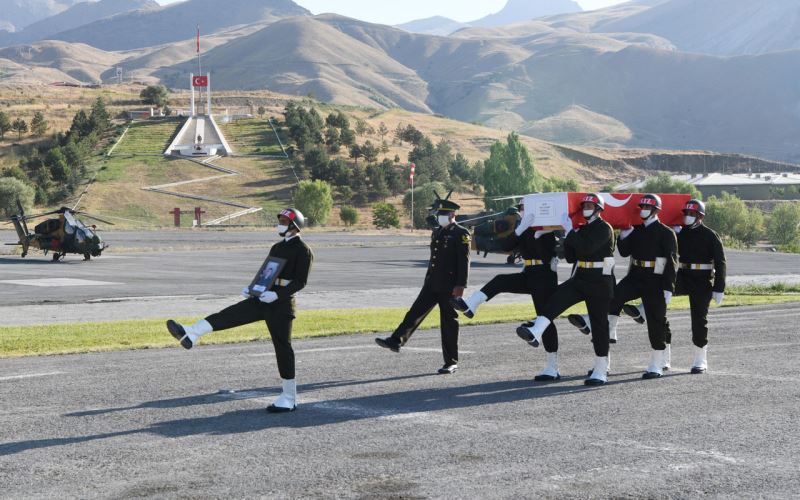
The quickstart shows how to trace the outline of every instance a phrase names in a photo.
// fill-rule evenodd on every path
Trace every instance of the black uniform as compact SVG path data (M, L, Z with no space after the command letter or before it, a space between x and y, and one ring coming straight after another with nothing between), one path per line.
M560 285L546 306L542 315L552 321L571 306L585 300L591 324L592 339L596 356L603 357L608 356L609 346L609 329L607 320L610 302L614 294L615 279L612 271L605 274L602 266L594 266L613 255L615 246L614 232L610 225L599 217L593 221L574 231L569 232L564 242L565 257L568 262L574 264L572 277ZM586 262L595 264L588 268Z
M683 227L677 236L680 267L677 272L676 295L688 295L690 301L692 332L692 339L695 346L703 348L708 342L707 315L713 292L723 293L725 289L726 269L726 260L722 243L718 235L711 229L701 223L694 227ZM691 269L692 264L696 265L713 266L713 270L709 269ZM668 341L672 339L668 321L667 330Z
M393 333L391 337L404 345L434 307L438 304L440 312L442 351L445 366L458 364L458 338L459 326L457 313L450 301L455 287L466 287L468 279L469 267L470 235L467 229L454 223L444 228L440 227L433 231L430 247L431 254L427 271L422 289L401 323Z
M502 251L518 251L522 257L524 261L529 261L521 273L498 275L488 282L481 290L489 300L501 293L530 294L537 314L544 311L546 305L558 287L558 279L557 272L552 271L550 265L551 261L556 255L556 239L553 232L542 235L537 239L533 228L528 228L520 237L514 231L507 237L500 240ZM545 331L542 338L543 345L547 352L558 352L558 340L556 326L552 323Z
M645 312L650 343L653 350L664 350L668 341L667 337L666 316L667 306L663 291L675 292L677 253L677 243L674 232L667 226L657 220L646 226L644 224L635 226L632 233L618 242L620 255L632 258L628 273L616 286L614 299L610 308L610 315L619 316L623 306L627 302L641 297ZM654 268L658 258L665 259L663 270Z
M292 322L295 317L295 301L294 294L306 286L314 256L310 248L298 235L288 240L282 240L270 248L269 256L286 259L286 263L277 279L288 280L288 284L281 286L276 283L272 289L278 296L277 301L267 304L254 297L246 299L206 318L215 331L228 329L262 320L266 322L276 354L278 367L281 378L290 380L295 378L295 364L294 353L291 343Z

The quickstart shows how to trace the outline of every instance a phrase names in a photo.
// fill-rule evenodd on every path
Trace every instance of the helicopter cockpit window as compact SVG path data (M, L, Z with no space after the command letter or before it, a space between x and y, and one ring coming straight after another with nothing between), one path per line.
M64 229L65 233L70 235L74 233L77 226L78 228L78 221L73 217L71 213L65 211L63 215L65 220Z

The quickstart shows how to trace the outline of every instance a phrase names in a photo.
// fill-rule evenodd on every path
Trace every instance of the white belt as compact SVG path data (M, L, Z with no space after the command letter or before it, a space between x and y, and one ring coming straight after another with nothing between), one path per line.
M288 286L292 281L293 280L283 279L278 279L275 281L275 285L282 286Z
M577 261L577 267L580 268L590 268L588 269L597 268L603 268L605 262L601 261L597 262L581 261Z
M713 270L714 268L713 264L697 264L681 263L680 266L681 269L694 270Z

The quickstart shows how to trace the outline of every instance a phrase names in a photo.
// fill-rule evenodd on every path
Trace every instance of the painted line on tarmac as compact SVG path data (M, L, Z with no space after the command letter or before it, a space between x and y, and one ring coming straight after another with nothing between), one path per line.
M32 378L51 376L63 374L65 372L48 372L44 373L39 373L18 375L10 376L0 377L0 382L3 381L18 380Z
M320 352L343 351L374 350L374 346L367 345L363 346L346 346L340 347L318 348L295 350L295 354ZM403 347L402 350L428 352L441 352L441 349L437 348L431 348ZM275 356L275 352L269 352L267 353L262 353L250 354L249 357L258 357ZM464 354L474 354L474 351L458 351Z

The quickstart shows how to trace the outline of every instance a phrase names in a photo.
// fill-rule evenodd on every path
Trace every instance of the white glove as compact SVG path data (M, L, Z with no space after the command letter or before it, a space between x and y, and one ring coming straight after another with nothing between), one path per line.
M676 234L680 233L683 228L683 226L677 225L671 227Z
M620 233L620 240L624 239L631 234L634 230L634 228L633 227L629 227L631 228L621 230Z
M558 257L554 257L551 259L550 266L551 271L556 272L558 267L559 261Z
M722 303L724 296L724 292L713 292L712 295L713 299L716 303L718 306Z
M249 287L244 287L241 293L241 294L243 298L250 298L251 296Z
M668 305L670 303L673 293L667 290L664 290L664 294L665 304Z
M534 234L534 239L538 239L543 236L543 235L548 234L553 232L553 230L536 230Z
M271 303L277 300L278 296L276 292L270 291L265 291L260 295L259 300L262 302L267 303Z
M570 218L568 213L564 213L562 217L561 223L564 229L566 230L567 234L571 231L573 230L573 224L571 218Z
M517 236L521 236L528 228L532 226L534 222L534 218L535 218L533 213L526 212L522 219L520 223L516 229L515 232Z

